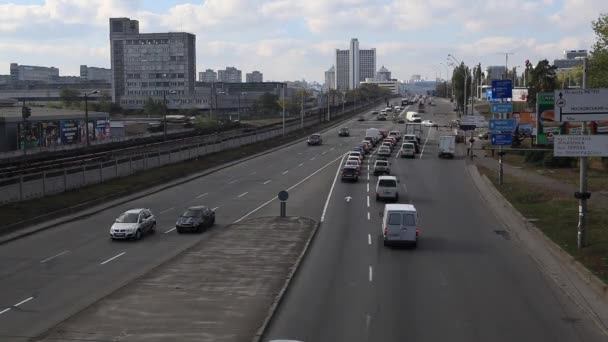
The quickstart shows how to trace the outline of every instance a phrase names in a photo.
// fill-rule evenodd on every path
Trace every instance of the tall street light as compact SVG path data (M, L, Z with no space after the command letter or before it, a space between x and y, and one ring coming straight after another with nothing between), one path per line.
M216 117L216 123L219 124L219 112L218 99L218 95L223 95L227 93L224 91L219 91L219 93L216 89L215 94L215 99Z
M448 86L448 82L447 82L449 75L449 70L447 65L442 62L440 62L440 66L441 64L446 70L446 97L449 97Z
M344 115L345 111L345 99L346 93L344 90L342 93L342 115Z
M241 106L241 101L240 103L241 95L245 95L248 93L246 92L239 92L238 97L238 120L240 123Z
M95 94L98 94L99 92L98 90L94 90L93 92L87 93L84 94L85 100L85 125L86 143L86 147L90 147L89 128L88 109L88 96Z
M168 91L163 93L163 107L164 111L163 118L163 126L164 136L164 140L167 140L167 111L168 111L166 98L166 94L175 94L178 92L174 90L170 90Z

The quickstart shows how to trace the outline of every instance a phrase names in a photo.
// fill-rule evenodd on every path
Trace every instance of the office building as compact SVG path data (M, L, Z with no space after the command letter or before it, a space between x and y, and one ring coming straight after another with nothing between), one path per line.
M410 83L420 82L421 80L421 75L415 74L410 77Z
M226 69L224 70L218 70L218 82L235 83L241 83L242 81L242 71L237 69L234 67L226 67Z
M246 75L246 82L251 83L259 83L263 82L263 75L261 72L257 71L252 71L254 72L248 73Z
M332 89L336 89L336 73L335 68L333 65L329 70L325 71L325 80L324 89L327 90Z
M59 69L54 67L31 66L27 65L20 65L16 63L10 63L10 71L11 81L15 82L20 81L29 81L47 83L52 83L56 81L59 77Z
M94 67L89 67L86 65L80 65L80 76L81 80L86 81L103 81L111 83L112 77L112 73L111 69L106 68Z
M555 59L553 65L557 67L556 72L560 73L561 72L567 71L577 66L583 66L583 58L588 56L587 50L568 50L563 52L565 58L559 59Z
M126 18L109 18L110 28L111 66L112 74L112 100L125 108L142 108L145 102L150 98L162 101L165 94L167 98L169 107L176 103L183 104L193 104L196 100L194 96L195 91L196 57L195 53L196 39L195 35L183 32L153 33L139 33L139 21Z
M366 84L372 84L377 85L382 88L384 88L390 90L393 95L401 94L399 84L400 83L396 80L390 80L384 81L378 80L374 78L368 78L364 81L360 82L361 85Z
M353 89L358 87L361 80L368 78L374 78L376 70L376 53L375 49L364 50L360 49L358 39L352 38L350 42L349 50L336 50L336 85L337 89L342 90Z
M199 82L213 83L218 81L217 76L217 72L216 72L212 69L207 69L203 72L199 72Z
M390 81L391 79L391 72L384 66L383 66L377 71L376 76L376 80L381 81Z
M487 74L486 76L488 80L489 83L493 80L499 80L505 78L506 74L506 67L504 66L488 66L487 70Z

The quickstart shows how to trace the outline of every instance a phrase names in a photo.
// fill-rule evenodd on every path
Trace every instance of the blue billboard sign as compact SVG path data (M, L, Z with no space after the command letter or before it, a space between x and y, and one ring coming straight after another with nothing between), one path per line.
M512 132L515 128L515 120L513 119L491 119L490 118L488 127L490 131L503 131Z
M492 113L501 114L509 114L513 112L513 104L511 103L492 103L491 106L491 111Z
M498 133L496 134L491 134L491 141L492 145L499 146L510 146L512 143L512 134L510 133Z
M492 97L495 99L503 99L512 98L512 81L510 80L493 80L492 83Z

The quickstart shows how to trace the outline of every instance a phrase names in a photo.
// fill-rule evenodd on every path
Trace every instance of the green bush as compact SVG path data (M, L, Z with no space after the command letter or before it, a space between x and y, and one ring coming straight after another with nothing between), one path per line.
M545 151L525 151L524 156L524 158L525 162L534 164L538 164L541 162L543 162L546 156L547 152Z
M571 167L576 165L576 160L578 159L571 157L554 157L553 153L554 152L551 151L547 152L544 159L543 160L543 165L546 167L551 167L564 168Z

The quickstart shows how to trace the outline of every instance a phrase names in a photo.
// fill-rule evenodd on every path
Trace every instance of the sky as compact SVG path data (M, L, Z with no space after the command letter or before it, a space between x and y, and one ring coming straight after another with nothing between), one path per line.
M258 70L264 74L265 81L305 80L324 82L324 72L335 63L335 49L347 49L351 38L358 38L361 49L376 48L378 69L384 64L398 80L407 80L413 74L421 74L424 78L446 77L446 60L449 53L468 65L481 63L483 68L489 65L505 65L505 53L509 52L509 67L518 66L522 69L526 59L535 64L539 60L561 58L564 50L591 48L596 39L590 25L602 13L608 13L608 0L277 0L217 0L195 1L159 0L31 0L7 2L0 1L0 74L9 74L9 63L58 67L61 76L78 75L80 64L110 68L109 17L127 17L140 21L140 32L189 32L196 35L197 71L235 66L245 73Z

